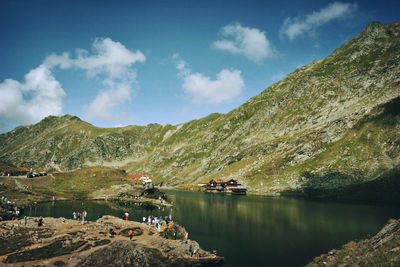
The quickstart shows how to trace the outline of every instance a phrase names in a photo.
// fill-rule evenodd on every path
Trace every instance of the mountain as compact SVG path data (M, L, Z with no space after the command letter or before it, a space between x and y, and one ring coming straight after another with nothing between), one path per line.
M248 188L250 192L262 194L291 193L300 193L319 196L355 191L353 187L359 185L379 191L375 184L387 185L386 181L397 182L399 173L400 151L400 23L384 24L375 22L368 25L366 29L322 60L317 60L296 70L228 114L212 114L204 118L177 125L166 125L130 126L118 128L99 128L70 115L59 117L51 116L34 125L18 127L12 131L0 135L0 161L37 168L45 165L54 154L64 168L70 169L99 165L119 167L131 172L147 172L152 174L159 183L189 187L214 178L239 178Z

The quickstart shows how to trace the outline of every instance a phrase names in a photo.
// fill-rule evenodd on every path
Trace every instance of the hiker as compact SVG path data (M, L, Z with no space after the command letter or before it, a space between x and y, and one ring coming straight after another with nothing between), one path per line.
M190 255L192 258L193 254L192 245L190 245L189 250Z
M128 221L129 213L127 212L125 212L125 220Z
M73 219L76 220L77 219L77 215L75 211L73 211L72 215L73 213Z
M132 229L130 229L128 233L128 234L130 238L131 241L134 233Z
M24 216L24 224L26 227L27 223L27 216Z
M174 231L173 234L174 240L176 240L176 231Z
M200 257L199 249L197 249L196 254L196 258L199 259Z
M188 232L185 232L184 238L185 244L187 244L188 236Z
M82 216L82 224L84 224L85 220L86 215L87 217L87 212L88 211L84 210Z
M43 226L43 219L41 215L38 221L38 227Z
M143 223L146 224L146 218L147 217L143 216Z
M81 212L78 212L77 217L78 215L78 221L81 220L82 215Z

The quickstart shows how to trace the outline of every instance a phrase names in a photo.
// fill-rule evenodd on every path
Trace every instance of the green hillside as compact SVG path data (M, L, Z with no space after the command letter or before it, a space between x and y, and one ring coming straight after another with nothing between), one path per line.
M339 48L324 60L318 60L296 70L280 81L267 88L261 93L227 114L212 114L204 118L173 126L152 124L147 126L131 126L119 128L98 128L69 115L61 117L48 117L34 125L18 127L10 132L0 135L0 161L36 168L44 166L54 153L65 169L78 169L84 166L101 166L117 167L130 172L144 171L153 175L156 182L165 185L190 187L213 178L233 178L241 180L252 193L263 194L296 193L323 196L343 196L353 191L354 186L368 183L384 179L397 180L400 160L400 118L399 114L400 80L400 22L389 24L371 23L365 30Z

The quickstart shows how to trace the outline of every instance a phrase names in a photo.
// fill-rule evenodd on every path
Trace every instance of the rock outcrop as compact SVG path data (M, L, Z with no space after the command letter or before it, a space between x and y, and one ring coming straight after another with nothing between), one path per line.
M328 253L315 258L312 262L307 265L307 267L312 267L349 266L400 266L400 220L390 220L379 233L371 238L357 242L352 241L345 245L340 250L333 250Z
M79 221L60 218L43 218L44 226L38 227L37 222L39 218L29 218L26 226L23 220L17 221L8 221L0 222L0 260L4 266L86 266L204 266L210 264L222 264L224 259L201 249L197 242L190 240L185 243L183 239L184 228L173 222L169 224L168 229L163 225L161 233L156 230L154 226L150 227L142 223L127 221L110 216L105 216L94 222L87 222L83 224ZM200 250L200 258L191 257L189 247ZM168 231L176 231L178 240L168 239ZM127 233L130 228L134 230L134 235L131 241ZM112 228L114 234L110 234Z

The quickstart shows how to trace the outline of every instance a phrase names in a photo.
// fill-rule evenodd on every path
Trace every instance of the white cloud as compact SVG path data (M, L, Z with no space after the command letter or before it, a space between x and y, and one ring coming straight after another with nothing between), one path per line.
M281 34L287 36L291 40L306 33L314 32L316 28L320 27L329 22L334 20L347 18L351 16L357 9L357 4L345 3L339 2L335 2L331 4L320 10L307 15L303 17L298 17L292 18L290 17L286 18L281 28Z
M136 71L132 68L135 63L140 62L145 62L146 58L140 51L132 52L119 42L115 42L109 38L95 40L92 46L93 54L89 54L88 51L81 49L76 50L77 57L72 59L68 53L64 53L60 55L53 54L46 58L45 64L51 67L60 67L61 69L72 68L82 69L86 71L89 77L96 77L102 80L104 88L100 91L93 101L85 110L85 119L111 119L113 107L131 101L131 92L136 81Z
M113 119L112 112L113 108L118 105L122 104L131 100L131 89L134 82L134 79L130 81L121 81L115 82L111 80L107 81L108 85L106 90L100 91L100 93L96 96L94 100L86 109L85 115L87 119Z
M20 124L28 124L35 123L49 115L63 115L63 101L66 95L61 85L55 78L51 71L55 68L59 68L63 70L72 68L84 70L89 77L98 79L103 84L103 90L100 91L91 104L86 107L86 112L85 117L90 119L101 118L112 118L112 112L114 107L123 103L130 101L133 87L136 83L136 72L132 65L138 62L144 62L147 58L139 51L132 52L123 45L108 38L94 40L92 47L93 53L80 49L76 49L76 57L72 58L69 53L65 52L60 55L54 54L47 57L42 64L25 75L25 81L22 83L11 79L7 79L0 83L0 116L9 121Z
M42 64L25 75L25 81L22 83L11 79L7 79L0 83L0 93L1 97L0 106L0 115L6 119L21 124L29 124L38 122L43 118L49 115L63 115L63 100L65 96L65 93L60 84L54 77L48 67Z
M183 80L182 88L184 92L191 96L194 101L198 103L206 102L212 104L218 104L231 101L236 97L240 95L245 86L244 81L239 70L231 70L223 69L217 74L215 79L213 79L200 73L192 73L186 62L181 59L176 66L179 71L178 77Z
M230 52L234 54L244 55L248 59L257 63L261 63L265 58L270 57L274 54L272 47L266 36L265 32L263 32L258 29L254 28L244 27L239 24L231 24L224 26L221 30L221 34L223 39L213 42L213 47L217 49L226 51Z

